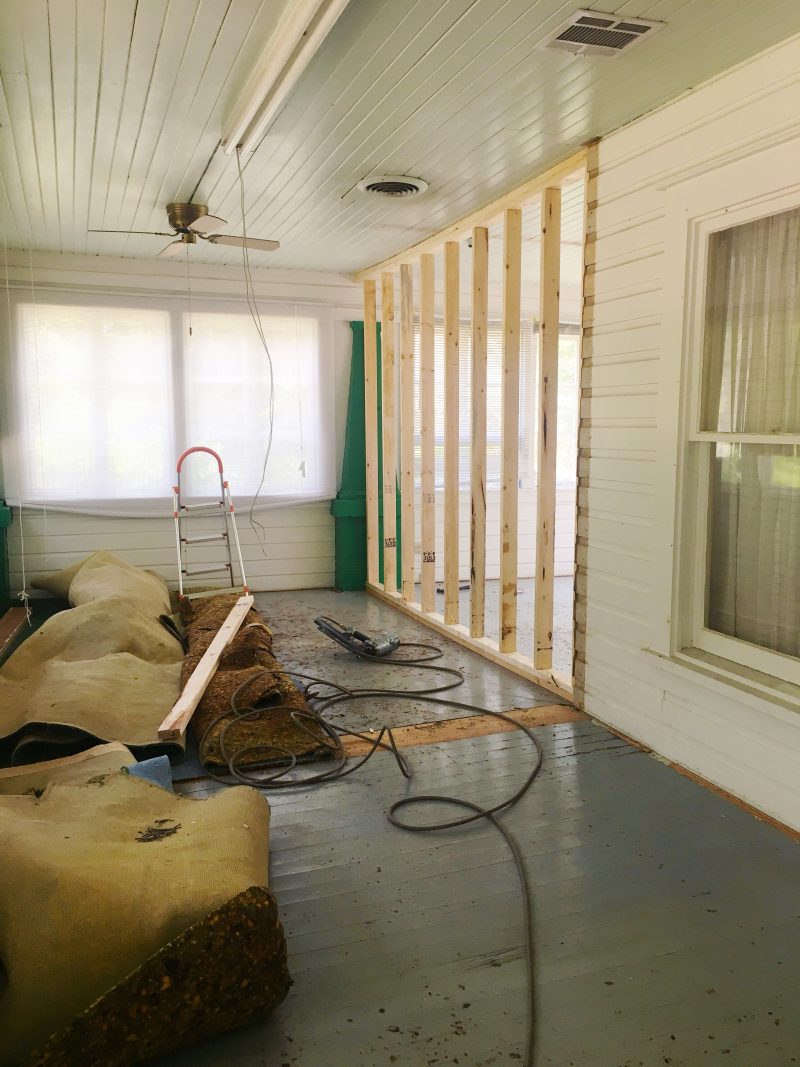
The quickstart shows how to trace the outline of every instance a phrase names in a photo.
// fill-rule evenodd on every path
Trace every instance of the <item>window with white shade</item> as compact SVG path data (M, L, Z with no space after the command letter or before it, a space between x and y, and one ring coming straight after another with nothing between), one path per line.
M270 434L270 387L274 385L274 417L270 458L258 503L329 498L335 495L334 428L326 318L320 310L296 306L264 306L260 312L272 362L272 371L247 307L220 302L189 317L183 301L38 295L35 302L21 291L12 303L11 357L7 364L3 450L5 494L11 504L35 504L121 514L162 513L174 481L175 459L187 446L203 444L221 453L235 497L252 497L259 487ZM214 494L213 469L189 462L184 489L197 497Z
M783 679L800 684L800 208L796 207L709 232L704 247L705 264L698 335L702 337L695 403L695 429L689 436L690 464L689 503L695 510L692 646Z

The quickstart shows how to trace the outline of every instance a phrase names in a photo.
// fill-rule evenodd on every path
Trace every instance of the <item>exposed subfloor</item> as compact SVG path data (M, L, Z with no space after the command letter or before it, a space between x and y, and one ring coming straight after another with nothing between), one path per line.
M543 769L531 792L503 818L521 842L533 886L539 1064L563 1067L696 1067L701 1064L775 1067L800 1062L800 926L797 898L800 852L794 840L587 720L536 729L545 754ZM161 1067L421 1067L519 1064L523 1053L526 996L522 912L515 870L500 835L489 826L416 836L390 827L383 813L407 789L391 756L381 753L355 775L317 789L272 794L271 880L286 931L295 986L271 1020L160 1061ZM415 773L412 792L449 792L488 804L513 790L530 767L530 745L521 733L505 733L407 749ZM329 649L311 627L312 614L326 612L366 627L415 632L409 621L364 595L315 592L268 595L258 603L295 659L359 685L366 668ZM446 661L467 664L469 699L529 706L530 689L506 673L452 645ZM394 716L397 723L432 717L404 702ZM218 789L217 784L193 781L178 787L198 797Z
M573 653L573 576L559 576L554 579L553 629L552 633L553 651L553 670L571 677ZM533 652L533 606L534 578L520 578L517 584L517 651L531 659ZM485 583L485 634L497 642L499 634L500 584L499 580L490 580ZM462 625L470 627L470 589L466 587L459 590L459 620ZM442 613L444 608L444 592L442 586L437 586L437 612ZM417 585L417 597L422 588Z

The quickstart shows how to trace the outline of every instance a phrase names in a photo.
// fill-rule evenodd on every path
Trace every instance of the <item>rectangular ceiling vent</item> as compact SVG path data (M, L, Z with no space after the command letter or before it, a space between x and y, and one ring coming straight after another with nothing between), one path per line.
M651 36L665 24L638 18L621 17L596 11L580 10L563 23L541 43L540 48L567 52L582 55L615 56L629 49L642 40Z

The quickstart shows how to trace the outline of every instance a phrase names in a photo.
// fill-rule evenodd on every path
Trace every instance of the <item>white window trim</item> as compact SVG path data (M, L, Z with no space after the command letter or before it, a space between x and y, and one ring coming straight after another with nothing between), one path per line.
M721 660L719 677L725 681L724 661L750 670L761 679L773 677L777 686L800 686L800 663L795 659L710 630L703 626L707 513L693 507L700 486L708 484L708 449L690 449L690 443L726 439L756 443L800 444L800 435L717 434L700 431L700 403L701 347L708 238L712 232L800 206L800 142L798 138L669 188L665 194L664 317L662 324L661 371L655 483L659 486L654 517L654 603L650 651L676 661L685 660L695 648Z
M0 362L0 383L9 398L8 430L13 437L17 431L19 387L15 351L18 343L17 324L17 308L19 304L63 304L92 307L120 303L127 307L166 311L170 316L173 380L182 379L185 340L182 333L184 316L188 307L185 296L180 293L83 287L78 289L57 285L36 288L32 298L29 284L11 284L8 291L11 322L6 322L7 308L4 300L0 315L4 338L10 335L12 348ZM171 485L166 484L163 497L127 499L36 500L12 499L12 506L33 510L112 517L160 517L171 512ZM318 319L320 335L320 366L325 376L325 388L330 393L333 387L333 320L331 308L320 302L257 297L257 305L261 315L306 313ZM302 495L264 492L263 489L253 510L259 512L289 506L302 506L331 500L331 493ZM194 309L223 313L250 314L247 302L234 296L202 293L202 303ZM5 442L2 451L4 461L12 466L18 460ZM179 452L181 424L174 425L176 459ZM182 403L174 408L181 420L186 413ZM335 441L336 426L334 417L332 432ZM0 355L6 347L0 340Z

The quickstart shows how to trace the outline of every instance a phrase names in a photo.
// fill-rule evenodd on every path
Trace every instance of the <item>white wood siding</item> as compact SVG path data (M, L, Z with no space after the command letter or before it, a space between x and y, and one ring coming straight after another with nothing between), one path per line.
M22 538L24 534L27 581L71 564L95 549L109 549L133 564L153 569L174 584L177 575L169 485L165 486L165 518L112 518L25 509L21 522L16 508L8 538L11 587L16 593L22 586ZM248 582L255 591L333 586L334 576L334 523L327 503L270 508L255 515L265 529L264 550L248 520L246 501L237 500L239 529ZM334 322L331 358L334 362L337 468L340 473L348 395L351 339L349 320L362 318L360 287L341 275L300 271L263 269L253 272L258 299L324 305L331 309ZM33 278L37 289L147 294L152 292L179 294L185 293L185 272L175 264L83 256L33 255ZM192 269L192 295L195 309L203 298L242 299L241 269L197 264ZM28 254L10 252L8 277L12 286L30 286L31 276ZM3 324L0 351L5 351L7 333ZM201 562L202 550L194 550L193 561Z
M800 134L800 39L794 38L605 139L599 144L595 202L591 207L586 301L578 533L578 586L579 654L585 657L584 700L587 711L786 823L800 828L800 716L783 703L767 700L646 651L651 644L654 590L660 558L654 550L656 498L669 489L656 479L659 420L665 417L660 386L674 370L678 355L663 346L665 203L667 187Z

